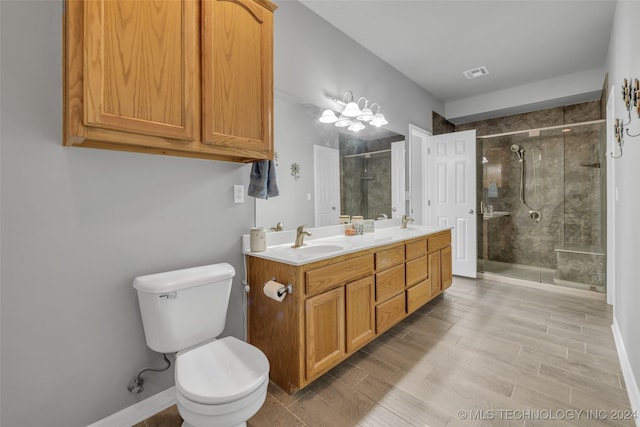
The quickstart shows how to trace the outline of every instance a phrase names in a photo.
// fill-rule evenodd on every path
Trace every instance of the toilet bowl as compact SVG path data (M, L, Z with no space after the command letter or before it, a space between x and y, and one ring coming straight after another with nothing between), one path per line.
M258 411L264 402L267 394L269 365L267 358L259 349L233 337L226 337L178 354L176 358L175 378L178 409L184 421L183 427L218 426L244 426L246 421Z

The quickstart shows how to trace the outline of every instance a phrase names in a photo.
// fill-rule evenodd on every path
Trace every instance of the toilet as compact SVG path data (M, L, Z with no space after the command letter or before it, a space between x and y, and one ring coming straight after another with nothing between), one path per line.
M215 264L137 277L132 284L137 291L147 347L160 353L176 353L175 370L175 385L178 410L184 421L183 427L226 426L246 426L246 421L258 411L265 401L269 379L269 362L265 355L257 348L234 337L217 338L224 329L230 293L235 270L229 263Z

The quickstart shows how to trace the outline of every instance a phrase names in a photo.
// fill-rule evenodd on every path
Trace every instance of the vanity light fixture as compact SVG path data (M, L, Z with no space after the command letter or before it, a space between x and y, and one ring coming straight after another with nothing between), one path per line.
M359 120L355 120L347 129L351 131L358 132L361 130L365 128L364 124L360 121Z
M351 125L352 124L352 120L349 118L341 114L340 116L334 124L337 127L346 127Z
M344 108L338 117L332 109L325 109L318 120L322 123L333 124L337 127L346 127L351 131L357 132L365 128L365 123L379 128L389 123L381 112L380 114L380 104L374 103L369 107L369 100L364 97L360 97L356 102L352 91L348 90L343 95L343 100L333 99L335 103L344 107ZM373 109L377 106L375 115ZM349 101L346 100L349 95ZM363 105L362 109L359 105Z
M333 110L327 109L325 109L322 114L322 116L318 120L322 123L336 123L339 119L335 114Z
M380 105L376 103L375 103L371 106L377 105L378 107L376 114L374 114L373 118L369 123L374 126L379 127L380 127L389 123L388 122L382 113L380 113Z

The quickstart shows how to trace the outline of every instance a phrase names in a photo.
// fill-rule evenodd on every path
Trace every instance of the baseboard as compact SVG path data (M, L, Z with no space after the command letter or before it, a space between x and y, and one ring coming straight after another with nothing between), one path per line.
M634 376L622 337L615 317L613 320L612 330L618 354L622 372L630 402L631 408L635 413L640 414L640 390L637 382ZM640 427L640 416L635 420L636 426Z
M176 403L175 386L172 387L124 409L107 417L87 426L88 427L130 427L147 419Z

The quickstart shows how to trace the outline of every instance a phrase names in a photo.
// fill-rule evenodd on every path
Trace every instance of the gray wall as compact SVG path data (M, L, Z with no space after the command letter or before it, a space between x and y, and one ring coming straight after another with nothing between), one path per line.
M145 390L140 396L127 393L126 384L141 367L162 365L160 356L146 348L132 280L138 275L223 261L233 263L236 273L225 335L243 336L240 237L255 221L251 197L245 204L232 204L233 184L248 185L249 165L61 146L62 100L62 1L1 1L0 5L1 29L1 164L1 355L1 426L75 427L92 423L173 385L173 371L145 376ZM349 89L379 100L390 123L405 133L409 122L430 129L431 110L442 111L442 104L353 42L340 46L347 37L296 2L282 2L275 18L276 88L317 106L327 99L315 95L326 92L329 98ZM287 124L276 118L276 139L287 137ZM394 107L404 102L419 111L412 116ZM313 50L314 39L326 46L321 52Z
M614 220L616 225L615 256L616 285L614 307L614 318L620 330L634 376L635 385L627 381L627 387L635 387L635 410L640 409L640 396L637 391L640 380L640 333L638 327L640 323L640 287L637 282L640 275L639 251L640 245L640 230L637 213L640 209L640 198L638 198L638 184L640 180L640 139L624 137L628 141L624 146L624 157L613 162L613 168L609 169L610 176L615 176L615 183L619 187ZM637 27L633 18L640 15L640 2L628 1L618 1L608 54L609 83L615 86L615 106L616 116L625 120L626 113L619 93L624 78L640 78L640 52L637 47ZM631 130L632 135L640 133L640 117L633 115Z

